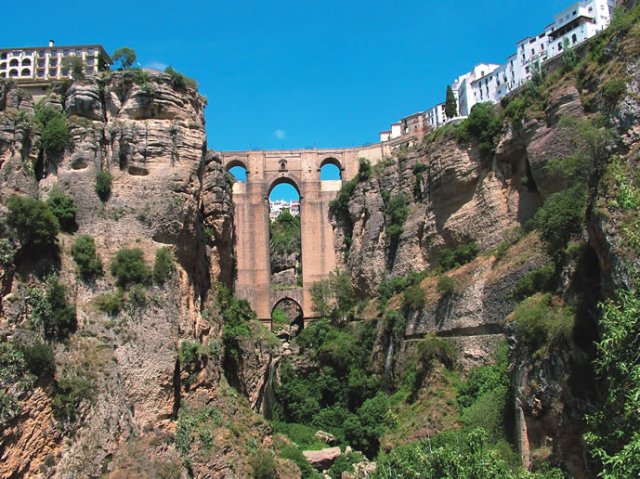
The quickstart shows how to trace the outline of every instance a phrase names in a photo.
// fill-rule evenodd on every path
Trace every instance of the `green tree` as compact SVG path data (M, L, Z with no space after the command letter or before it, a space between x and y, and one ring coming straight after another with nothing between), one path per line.
M56 237L59 231L59 223L56 217L46 205L42 202L33 198L27 197L12 196L6 202L8 213L6 219L7 225L15 230L16 235L21 245L22 249L30 248L48 248L54 246L56 241Z
M39 288L30 288L27 298L30 311L30 320L33 326L42 333L45 338L52 340L63 340L71 334L75 332L77 327L77 321L75 309L67 302L66 295L66 288L54 277L49 280L45 291Z
M125 248L118 251L111 264L111 273L117 280L118 285L124 288L137 283L144 284L148 283L151 277L151 271L145 264L142 250L138 248L128 249Z
M447 88L446 95L445 110L445 114L447 118L453 118L457 116L457 102L451 85L448 85Z
M82 81L85 77L85 66L83 61L81 57L77 56L69 56L63 58L61 64L63 69L69 70L74 81Z
M154 281L158 284L163 284L172 274L175 270L175 263L173 257L169 248L164 247L157 250L155 254L155 260L153 274Z
M473 138L477 141L480 152L484 154L492 154L495 150L497 137L500 133L502 127L500 119L496 112L495 106L491 102L477 103L472 109L467 120L461 124L461 132L462 140L466 136Z
M600 476L606 479L640 477L640 366L638 362L638 338L640 338L640 298L637 291L620 291L615 299L605 302L602 306L602 317L599 325L602 333L598 346L598 358L595 363L596 371L605 384L603 388L604 398L597 411L587 419L591 430L586 436L587 443L591 446L591 454L600 461L602 470Z
M77 209L75 199L65 194L58 188L54 187L49 194L46 203L48 207L57 219L62 230L68 232L72 232L76 226L76 217Z
M102 263L96 252L95 240L89 235L79 235L71 249L72 256L77 266L79 275L86 280L94 278L101 275L103 271Z
M120 63L120 69L128 70L132 66L135 61L137 57L135 51L132 49L127 47L123 47L118 49L113 53L112 58L115 63Z
M96 176L95 190L97 195L103 202L107 200L111 194L112 182L112 176L108 170L104 170L99 172Z
M40 139L42 147L45 153L49 155L59 155L63 153L67 147L72 144L72 138L65 116L61 114L53 118L44 126Z
M356 296L350 278L343 272L336 270L330 274L329 278L315 283L311 288L311 293L314 311L318 313L322 317L330 319L334 322L345 322L356 303Z

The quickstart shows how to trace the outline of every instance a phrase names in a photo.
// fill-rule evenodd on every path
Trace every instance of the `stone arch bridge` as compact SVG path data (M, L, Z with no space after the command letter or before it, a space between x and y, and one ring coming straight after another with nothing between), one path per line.
M248 300L260 320L270 324L272 311L276 304L284 299L292 299L301 307L305 321L314 318L310 289L314 283L327 277L336 267L333 230L329 218L329 203L335 198L343 183L353 178L358 173L359 158L367 158L373 165L390 153L383 143L364 147L343 149L319 149L256 151L231 151L218 153L226 171L236 166L244 167L247 172L247 182L235 182L233 188L234 217L236 238L236 259L237 263L236 294L241 298ZM300 195L302 287L283 290L272 286L271 279L269 213L269 195L272 189L280 183L289 183L297 189ZM327 162L339 166L342 180L320 181L320 170Z

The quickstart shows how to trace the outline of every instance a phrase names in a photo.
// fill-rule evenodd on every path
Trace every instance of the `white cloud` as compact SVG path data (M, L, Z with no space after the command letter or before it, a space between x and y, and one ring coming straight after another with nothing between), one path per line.
M286 136L286 131L282 129L276 129L274 133L275 137L280 140L284 139Z
M167 65L163 63L157 61L153 61L145 65L145 68L156 69L154 70L164 71L167 67Z

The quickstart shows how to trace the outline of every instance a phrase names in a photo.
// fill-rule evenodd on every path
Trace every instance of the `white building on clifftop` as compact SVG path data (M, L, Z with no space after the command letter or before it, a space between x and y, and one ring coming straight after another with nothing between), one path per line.
M555 21L544 28L542 32L534 36L527 36L516 43L516 52L507 58L506 62L500 65L488 63L478 64L470 71L456 78L451 85L457 101L458 114L456 118L468 116L475 104L485 102L497 103L508 94L516 90L532 78L545 62L562 54L566 48L574 47L603 31L610 23L617 0L581 0L553 16ZM445 117L444 108L445 104L441 103L423 112L425 126L432 128L437 128L453 119ZM392 129L380 133L380 141L385 142L393 140L399 141L409 133L402 129L402 121L393 124Z

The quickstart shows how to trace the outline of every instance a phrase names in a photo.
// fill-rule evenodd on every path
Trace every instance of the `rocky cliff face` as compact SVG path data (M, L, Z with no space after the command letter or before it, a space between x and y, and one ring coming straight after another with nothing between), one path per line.
M143 83L137 85L131 72L110 73L93 81L72 84L67 90L49 94L42 103L66 112L74 145L58 156L46 155L41 147L41 129L33 119L34 101L8 81L0 83L0 166L2 202L14 194L44 199L54 187L75 199L77 207L77 233L59 235L61 262L57 276L67 289L67 299L77 312L78 330L68 341L55 344L56 378L81 377L89 383L90 395L77 402L78 412L76 420L63 422L52 417L51 406L56 383L39 381L19 395L20 413L2 429L0 477L97 477L110 472L131 478L131 458L146 457L148 471L181 470L180 456L168 440L174 433L178 408L224 406L221 363L215 352L221 327L212 285L218 281L230 283L232 275L232 213L230 193L220 161L206 150L203 110L206 102L193 88L175 88L168 74L146 74ZM145 306L139 307L128 302L117 316L100 312L95 299L117 289L107 270L116 250L127 247L140 248L150 266L159 247L169 247L177 261L177 270L163 286L147 286ZM43 287L47 279L26 265L5 260L1 275L3 294L0 329L3 341L16 339L30 327L29 291ZM107 273L89 284L77 278L68 253L77 234L92 235ZM226 455L238 455L230 448L209 461L194 462L195 474L206 469L212 478L233 475ZM107 170L112 176L111 195L104 203L95 193L96 174ZM183 342L210 351L194 365L178 359Z

